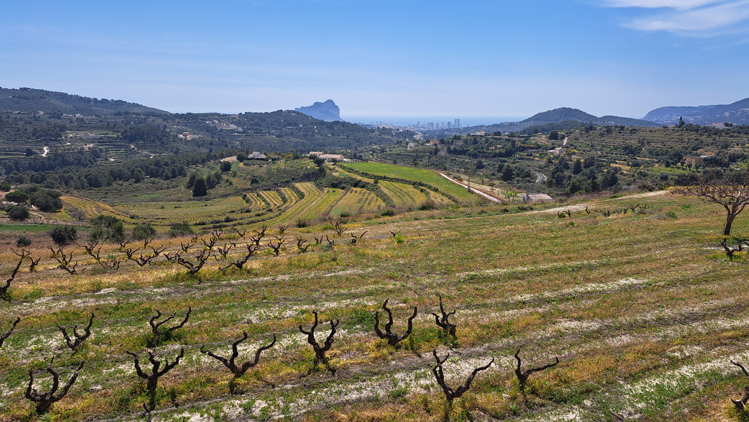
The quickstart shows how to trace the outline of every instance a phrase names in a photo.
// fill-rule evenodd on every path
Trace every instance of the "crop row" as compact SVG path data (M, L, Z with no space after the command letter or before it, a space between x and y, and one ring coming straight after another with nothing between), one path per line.
M428 188L434 189L463 201L475 201L476 197L458 186L448 181L436 173L431 171L413 168L377 163L368 162L366 163L353 163L348 165L351 169L361 172L374 176L393 178L421 184Z
M351 188L333 207L329 214L333 216L339 216L344 212L356 213L369 212L375 212L385 208L384 202L371 192L360 188Z

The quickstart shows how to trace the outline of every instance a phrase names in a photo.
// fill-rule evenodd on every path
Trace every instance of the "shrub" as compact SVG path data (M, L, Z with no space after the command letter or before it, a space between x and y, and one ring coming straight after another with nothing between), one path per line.
M156 230L152 227L150 223L143 223L134 227L132 233L132 238L135 240L142 240L154 237L156 234Z
M52 230L48 233L56 245L61 246L65 246L75 242L77 239L77 229L73 226L57 226Z
M175 223L170 226L169 235L172 237L176 237L194 234L194 232L190 225L184 221L183 222Z
M11 186L9 182L7 181L3 181L1 182L0 183L0 191L4 192L8 192L11 188Z
M308 222L306 220L300 219L295 222L297 228L304 228L308 226Z
M28 202L30 196L26 193L21 191L15 191L9 193L5 195L5 199L10 202L13 202L18 204L22 204Z
M32 241L26 237L24 236L20 236L16 241L16 246L19 247L27 247L31 245L32 243Z
M24 221L30 217L30 213L28 209L23 206L14 205L6 208L6 212L10 220L17 221Z
M386 209L381 211L380 215L383 216L393 216L396 214L394 209L392 208L388 208Z
M419 205L418 209L424 211L428 210L432 210L436 208L436 204L433 200L429 199Z

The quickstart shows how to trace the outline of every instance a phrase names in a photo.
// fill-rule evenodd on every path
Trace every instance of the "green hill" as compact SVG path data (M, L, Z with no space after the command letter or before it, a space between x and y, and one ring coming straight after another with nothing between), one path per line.
M121 100L113 100L92 98L58 92L27 88L12 89L6 88L0 88L0 110L30 112L35 112L90 115L110 115L120 112L143 114L149 113L160 114L169 114L166 111L144 106L139 104L126 102Z

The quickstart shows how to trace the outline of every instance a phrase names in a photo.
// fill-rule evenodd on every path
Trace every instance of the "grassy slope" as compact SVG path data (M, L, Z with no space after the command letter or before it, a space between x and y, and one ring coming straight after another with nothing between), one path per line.
M28 368L42 368L53 353L61 354L54 364L65 369L82 358L89 362L68 397L57 403L53 414L58 420L103 419L123 414L135 418L145 397L125 350L143 350L148 317L156 310L180 313L192 305L193 315L176 342L155 348L157 355L173 357L180 344L186 346L186 358L158 384L175 392L180 408L170 410L167 396L160 397L161 416L217 412L227 419L278 414L306 420L435 420L443 407L430 372L432 348L439 347L445 353L430 313L437 310L436 294L441 294L448 309L457 309L458 344L445 366L449 383L457 387L472 368L497 357L495 366L477 377L468 396L455 402L454 418L463 410L479 420L514 417L523 420L562 420L560 415L574 415L576 420L611 420L609 410L653 420L722 420L731 406L726 397L739 398L745 381L727 358L749 362L749 323L745 311L748 298L746 264L722 260L711 237L720 231L723 214L719 208L689 199L666 196L602 201L593 208L612 209L639 202L650 205L644 212L603 218L598 214L575 214L573 219L558 219L555 213L497 214L498 208L486 208L480 217L474 211L433 211L398 217L383 225L349 227L350 232L370 231L361 247L344 246L344 236L332 252L314 248L304 255L288 250L276 259L265 252L250 262L248 272L221 274L213 260L201 274L202 284L184 277L182 269L166 263L140 269L129 262L117 273L107 274L91 266L83 276L68 276L60 271L38 243L32 255L43 257L37 273L31 276L25 267L12 286L13 301L0 308L1 329L16 315L23 319L0 353L0 421L17 420L30 411L22 399ZM228 343L244 330L250 335L249 345L261 345L274 333L280 341L239 384L242 395L227 394L228 371L198 351L201 345L228 357ZM296 325L311 323L311 310L320 310L322 320L342 319L330 356L338 375L318 373L305 377L312 356ZM392 351L373 336L371 312L389 297L396 317L395 331L402 332L410 306L420 306L410 350ZM513 386L510 367L515 346L523 344L524 365L543 365L558 355L562 363L550 371L533 375L525 401ZM71 359L56 325L81 324L92 310L98 315L87 348ZM7 275L16 257L8 250L0 251L0 274ZM407 241L396 246L388 231L400 230ZM735 232L749 232L749 219L742 214ZM161 241L174 251L179 241ZM292 228L286 236L309 235ZM327 325L319 326L320 338L327 332ZM82 260L82 250L76 250L75 260Z

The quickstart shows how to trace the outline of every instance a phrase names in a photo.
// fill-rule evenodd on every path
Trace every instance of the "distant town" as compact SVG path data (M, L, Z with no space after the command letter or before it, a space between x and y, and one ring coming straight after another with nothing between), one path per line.
M460 119L454 119L454 121L440 122L430 122L424 123L418 122L404 126L385 122L383 121L372 122L368 124L364 123L358 123L361 125L372 128L381 128L396 129L418 131L436 130L455 129L460 129L461 125Z

